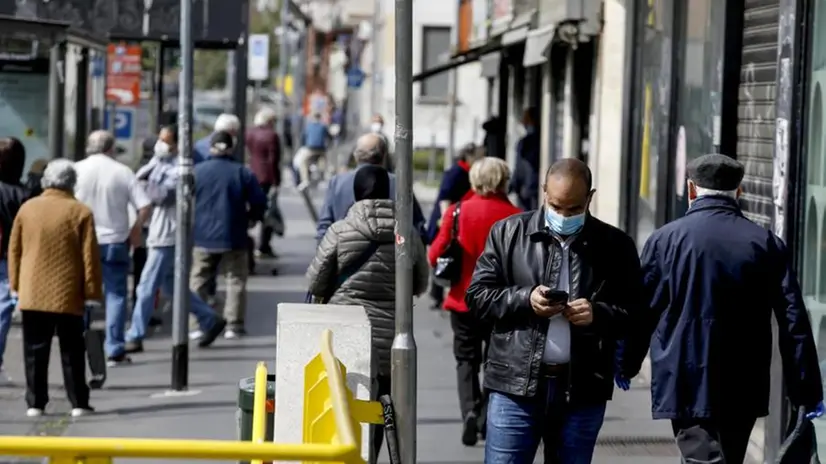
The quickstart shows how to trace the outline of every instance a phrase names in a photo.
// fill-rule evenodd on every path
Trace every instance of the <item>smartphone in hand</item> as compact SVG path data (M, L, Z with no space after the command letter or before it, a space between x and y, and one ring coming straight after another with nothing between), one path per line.
M566 291L552 289L545 292L544 297L548 300L550 304L554 305L567 304L569 301L569 295Z

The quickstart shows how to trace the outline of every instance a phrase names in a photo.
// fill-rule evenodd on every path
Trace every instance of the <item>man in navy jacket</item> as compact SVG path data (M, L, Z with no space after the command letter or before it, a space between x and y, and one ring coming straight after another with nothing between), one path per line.
M322 207L317 226L317 240L321 240L329 227L335 222L344 218L351 206L355 203L354 188L355 171L355 170L338 174L331 179L328 186L324 203ZM369 133L360 137L357 142L354 157L359 166L370 164L383 166L389 150L380 134ZM426 239L425 222L421 208L414 196L413 215L414 229L419 232L426 244L429 243ZM390 172L390 198L395 199L395 176Z
M746 218L737 204L745 169L740 163L724 155L712 154L697 158L687 165L689 209L685 216L657 230L646 243L642 253L644 297L649 309L637 326L638 334L630 339L623 355L621 376L629 378L637 374L650 345L652 405L654 419L669 419L685 462L743 462L752 429L757 418L768 415L772 349L772 315L778 322L778 339L788 397L793 405L812 412L810 419L822 413L823 390L815 345L808 315L786 246L780 238Z
M195 167L195 209L194 244L191 283L192 290L204 299L209 296L209 282L217 276L219 266L223 266L227 281L227 293L224 311L228 326L224 334L226 338L236 338L244 334L244 319L246 303L246 283L248 272L248 227L250 223L261 220L266 209L267 199L253 173L234 158L234 138L227 132L217 132L212 136L210 157Z

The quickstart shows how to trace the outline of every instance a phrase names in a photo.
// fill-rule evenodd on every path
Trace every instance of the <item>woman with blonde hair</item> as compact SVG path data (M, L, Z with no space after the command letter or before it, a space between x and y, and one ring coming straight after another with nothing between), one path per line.
M439 232L429 251L429 263L435 267L439 257L443 255L453 242L457 242L461 249L461 273L451 287L444 303L444 309L450 311L451 326L454 333L454 355L457 362L457 381L461 412L464 423L462 442L468 447L476 444L480 434L484 437L487 400L481 391L479 379L480 368L484 360L483 345L487 344L490 328L469 311L464 299L477 260L482 253L490 230L497 221L522 211L511 203L507 196L507 189L510 179L510 171L506 162L498 158L486 157L474 162L469 171L469 180L473 194L448 207L443 216Z

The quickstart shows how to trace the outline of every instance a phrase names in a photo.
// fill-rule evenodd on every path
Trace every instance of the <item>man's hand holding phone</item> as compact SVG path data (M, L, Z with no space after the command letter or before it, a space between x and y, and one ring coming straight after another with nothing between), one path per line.
M562 312L566 308L568 297L568 293L561 291L553 290L546 286L538 286L533 291L530 297L531 305L535 313L539 316L549 318Z

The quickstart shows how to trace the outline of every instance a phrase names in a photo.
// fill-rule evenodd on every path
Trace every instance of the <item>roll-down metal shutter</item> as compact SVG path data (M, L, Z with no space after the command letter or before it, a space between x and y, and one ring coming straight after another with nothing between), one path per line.
M772 175L775 138L775 86L777 74L777 47L779 20L779 0L746 0L744 13L742 58L739 92L737 158L745 165L745 176L743 182L742 206L746 216L765 227L771 227L773 211Z

